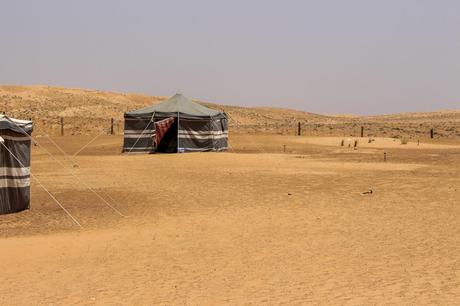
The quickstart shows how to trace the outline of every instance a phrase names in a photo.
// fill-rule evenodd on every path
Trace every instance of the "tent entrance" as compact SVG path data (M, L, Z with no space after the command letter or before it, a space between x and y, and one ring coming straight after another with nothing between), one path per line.
M159 144L157 145L156 152L163 153L177 153L177 148L178 126L178 118L174 118L174 122L173 123L166 132L162 138Z

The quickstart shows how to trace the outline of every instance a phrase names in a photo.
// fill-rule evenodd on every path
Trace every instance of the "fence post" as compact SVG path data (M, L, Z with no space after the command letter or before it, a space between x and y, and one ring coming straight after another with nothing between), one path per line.
M301 124L302 123L298 122L298 136L301 136Z
M62 117L60 118L61 132L61 136L64 136L64 118Z
M111 118L111 129L110 132L112 136L114 133L114 120L115 119Z
M361 138L365 137L364 136L364 126L361 126Z
M432 128L431 127L430 134L431 139L435 138L434 137L434 129Z

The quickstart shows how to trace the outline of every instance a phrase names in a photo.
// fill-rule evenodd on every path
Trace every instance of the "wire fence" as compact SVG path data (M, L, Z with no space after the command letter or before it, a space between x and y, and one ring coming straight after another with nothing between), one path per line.
M41 118L28 118L34 122L34 134L39 135L62 136L85 135L97 135L102 134L113 135L122 134L124 121L122 119L108 118L97 118L75 117Z
M368 123L301 123L300 127L296 121L289 124L263 124L238 126L237 130L247 133L254 134L273 134L286 135L309 136L333 136L342 137L346 136L355 137L379 137L402 138L404 137L412 139L441 138L447 138L460 139L460 122L448 124L444 123L399 123L376 122Z
M460 138L460 122L437 122L433 123L429 122L420 123L408 122L343 122L335 123L313 122L303 122L295 120L288 122L284 121L275 123L268 123L264 122L253 124L243 124L229 117L229 128L231 132L250 134L269 134L288 135L311 136L331 136L372 137L390 137L394 138L405 137L412 139L415 138L452 138L456 139ZM98 118L76 117L36 118L30 118L34 123L34 134L39 135L61 136L84 135L97 135L101 134L112 135L121 135L124 131L124 122L123 118Z

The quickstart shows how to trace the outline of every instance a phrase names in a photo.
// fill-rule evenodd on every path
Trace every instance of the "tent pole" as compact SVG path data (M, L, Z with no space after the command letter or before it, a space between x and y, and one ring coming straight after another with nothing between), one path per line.
M152 115L151 122L152 120L153 125L152 127L154 131L153 134L155 135L152 140L154 151L155 149L155 153L157 153L156 135L156 130L154 117L155 115L155 110Z
M179 133L180 121L179 117L180 119L180 114L178 110L177 115L177 153L180 153L179 148L180 148L179 139Z
M212 151L216 151L214 140L213 126L213 122L212 115L210 115L210 129L211 137Z

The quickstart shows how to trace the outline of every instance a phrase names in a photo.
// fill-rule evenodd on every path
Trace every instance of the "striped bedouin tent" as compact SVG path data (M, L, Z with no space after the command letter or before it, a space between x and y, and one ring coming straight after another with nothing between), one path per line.
M123 153L152 153L159 152L170 153L185 152L208 151L219 151L226 150L228 146L228 119L226 114L220 111L214 110L194 102L190 99L181 94L177 94L167 100L155 105L150 106L137 110L125 113L124 136Z
M7 214L21 211L29 208L30 204L30 159L31 140L30 136L33 129L32 121L12 119L4 115L0 115L0 214Z

